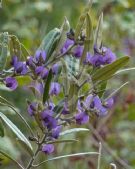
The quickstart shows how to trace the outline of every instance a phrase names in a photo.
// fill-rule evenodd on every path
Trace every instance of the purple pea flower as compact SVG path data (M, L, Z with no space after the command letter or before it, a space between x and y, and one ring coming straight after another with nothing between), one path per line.
M39 96L43 94L44 90L44 87L42 83L37 81L32 81L30 85L29 84L28 88L32 89L32 91L34 91L34 94L40 95ZM34 90L33 90L33 89L34 89Z
M11 90L15 90L17 88L18 84L15 78L11 77L6 77L4 80L4 82L6 86L7 87L11 89Z
M114 99L112 98L108 98L110 99L105 100L104 106L107 108L111 108L112 107L114 103Z
M53 65L52 68L52 73L56 75L58 73L59 67L59 63L58 65L57 63Z
M68 108L67 103L64 103L64 106L62 112L63 115L66 115L70 113Z
M49 72L48 69L44 68L41 74L41 78L44 79L47 77Z
M43 50L37 50L35 54L35 57L36 63L42 62L40 63L45 62L46 58L46 52Z
M58 138L62 128L62 126L57 126L56 128L52 129L52 137L56 139Z
M85 124L89 121L89 117L87 113L86 115L86 112L78 111L80 112L76 114L75 117L76 123L80 125Z
M49 155L50 154L54 151L54 145L52 144L44 144L42 147L42 152L44 152L44 153Z
M50 95L58 95L60 92L60 84L56 82L52 82L51 84L50 91Z
M16 64L14 64L14 68L17 74L25 75L28 71L28 69L26 63L22 62L18 61L20 62L16 62Z
M67 39L61 50L61 53L65 53L68 49L68 48L74 44L74 41L70 39Z
M44 69L44 67L42 66L37 66L35 70L36 75L39 75L37 76L41 75Z
M78 45L74 50L73 52L75 57L78 58L80 58L82 56L84 47L80 45Z
M17 56L13 56L11 61L11 65L14 66L16 65L18 61L18 57Z
M84 105L85 103L85 105L87 109L97 113L97 115L101 116L105 116L107 113L107 108L103 106L101 101L99 97L100 96L94 95L96 96L90 95L86 98Z
M49 129L52 129L56 127L57 125L57 120L52 116L53 112L54 111L48 110L44 110L41 114L41 118L43 122L43 125Z
M36 65L35 65L33 56L29 56L28 58L27 56L26 65L35 70Z
M36 113L38 105L36 102L33 102L29 104L27 110L30 116L34 116Z

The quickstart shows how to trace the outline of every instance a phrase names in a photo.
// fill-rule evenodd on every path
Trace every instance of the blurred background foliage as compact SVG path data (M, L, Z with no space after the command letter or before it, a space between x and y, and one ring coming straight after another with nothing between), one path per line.
M115 106L109 113L107 117L100 119L91 119L90 124L85 127L90 128L90 132L69 136L67 137L76 138L80 140L78 143L57 145L57 149L54 155L73 153L83 151L92 151L98 149L98 141L102 142L103 150L101 169L109 169L109 163L113 162L117 165L119 169L128 168L127 164L131 166L131 169L135 168L135 133L134 135L135 127L135 87L134 89L135 82L134 71L125 73L118 77L112 79L108 84L109 92L117 88L126 81L130 82L128 86L124 87L115 97ZM71 27L75 27L79 16L85 5L88 0L9 0L3 0L2 7L0 10L0 32L6 31L17 36L19 39L26 47L32 56L46 33L54 27L60 27L65 15L71 23ZM134 67L135 61L135 20L134 22L135 14L135 0L93 0L93 7L90 13L93 23L94 29L97 23L97 18L102 10L104 14L104 23L103 44L110 47L116 53L118 57L125 55L130 55L131 59L128 66ZM44 165L40 168L57 169L66 169L70 168L79 169L96 169L97 157L78 158L71 158L66 160L50 162ZM26 107L26 98L32 99L32 94L27 91L18 89L14 92L5 91L3 87L1 86L0 94L16 105L16 106L36 130L36 126L32 122L32 121L27 114ZM14 137L10 131L6 130L6 137L0 139L0 149L3 149L13 157L19 160L28 162L29 157L25 155L24 151L20 148L16 141L14 141ZM17 125L23 131L28 135L26 129L15 114L11 110L1 106L0 108L2 112L6 113ZM4 156L0 155L0 164L3 163L4 165L0 166L1 169L7 169L12 168L17 169L16 166L7 159L2 160ZM47 158L42 154L41 160Z

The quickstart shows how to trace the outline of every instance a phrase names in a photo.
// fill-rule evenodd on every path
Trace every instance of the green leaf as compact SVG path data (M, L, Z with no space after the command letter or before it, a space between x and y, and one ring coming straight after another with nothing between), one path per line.
M81 152L83 153L78 153L65 155L54 157L46 160L36 165L34 165L34 167L38 167L43 164L50 161L57 160L65 158L74 157L79 156L92 155L97 155L100 153L96 152Z
M26 144L25 143L25 142L19 139L17 139L18 143L22 146L20 147L23 147L26 152L31 156L35 155L34 154L31 148Z
M116 73L118 69L119 71L119 69L127 64L129 60L129 57L127 56L123 57L118 59L114 62L110 64L99 69L93 74L92 78L93 82L104 80L106 80L112 77L115 73L115 71Z
M17 127L17 126L14 125L4 114L0 112L0 117L3 121L4 122L6 123L9 128L13 131L16 136L26 144L28 145L26 146L30 146L29 147L32 151L32 147L31 144L28 140L23 134Z
M71 129L61 132L60 135L61 136L74 133L81 132L86 132L87 131L88 133L89 129L83 128L74 128L72 129Z
M18 84L20 87L26 85L31 84L29 83L33 80L29 77L31 76L17 76L16 79L18 83Z
M10 38L9 45L10 49L10 53L11 57L14 56L16 56L20 58L21 56L21 45L18 39L15 35L11 35Z
M96 28L94 41L94 45L96 45L98 50L99 48L100 50L102 43L102 34L103 20L103 13L101 13L101 15L99 17L98 24Z
M61 58L62 66L63 71L61 72L63 72L62 76L63 82L63 87L65 96L68 96L69 92L70 84L68 77L68 69L66 64L64 60L64 59Z
M81 15L78 21L75 31L75 40L77 40L79 35L80 35L80 34L82 30L82 28L84 24L87 14L89 11L92 5L92 0L89 0L88 4L87 5Z
M122 73L127 73L129 71L135 70L135 67L130 68L124 69L123 69L116 72L115 75L124 74Z
M97 92L99 97L101 98L103 95L107 86L107 81L103 81L99 86L97 89L98 89Z
M4 130L1 120L0 121L0 136L3 137L4 137Z
M30 56L31 56L29 52L23 44L21 42L20 46L21 44L21 54L24 60L25 58L25 61L27 57Z
M14 159L6 153L0 150L0 153L6 157L11 160L16 164L22 169L24 169L22 165L20 164Z
M46 56L46 61L48 61L49 60L51 55L52 55L53 52L60 37L60 29L56 28L55 28L49 32L45 37L42 42L39 48L41 50L45 50L47 57Z
M1 49L0 60L0 70L3 70L5 67L7 59L8 51L8 32L3 32L5 33L2 33L1 37L2 35L2 42L1 47L2 45Z
M61 143L67 143L78 142L78 140L74 139L66 139L62 140L60 140L50 141L46 143L48 144Z
M43 98L43 103L45 103L49 97L49 91L51 82L53 75L51 68L50 70L45 84Z

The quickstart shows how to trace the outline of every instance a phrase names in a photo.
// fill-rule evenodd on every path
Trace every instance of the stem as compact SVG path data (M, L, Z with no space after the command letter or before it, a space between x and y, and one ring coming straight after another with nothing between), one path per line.
M100 169L101 157L102 145L100 141L99 146L99 151L98 160L98 164L97 169Z
M38 143L38 146L35 152L28 165L26 168L27 169L31 169L29 168L33 167L33 163L35 160L37 156L40 151L42 145L47 135L45 134L42 139L41 142Z

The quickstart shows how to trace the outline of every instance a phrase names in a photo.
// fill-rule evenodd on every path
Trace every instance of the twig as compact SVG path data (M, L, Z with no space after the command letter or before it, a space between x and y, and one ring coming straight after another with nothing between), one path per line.
M96 128L95 130L91 124L89 124L89 126L94 135L95 135L102 144L102 145L107 152L122 166L126 169L131 169L131 167L122 159L115 154L114 154L112 150L108 145L98 133L96 130Z
M101 159L101 157L102 145L100 141L99 146L99 151L98 160L98 164L97 169L100 169Z

